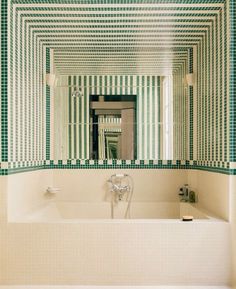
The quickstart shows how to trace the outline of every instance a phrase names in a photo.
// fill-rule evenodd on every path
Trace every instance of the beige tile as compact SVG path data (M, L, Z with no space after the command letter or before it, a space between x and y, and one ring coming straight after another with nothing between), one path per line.
M62 189L57 196L57 200L70 201L98 201L105 200L109 187L107 181L113 173L127 173L133 178L134 188L133 201L162 201L167 202L178 201L178 190L187 180L187 170L142 170L144 169L136 170L92 170L55 170L53 175L54 179L54 185Z
M228 220L229 218L229 196L230 192L229 181L229 176L227 175L216 173L197 170L188 170L188 181L190 188L197 192L198 198L198 202L199 206L205 209L219 217Z

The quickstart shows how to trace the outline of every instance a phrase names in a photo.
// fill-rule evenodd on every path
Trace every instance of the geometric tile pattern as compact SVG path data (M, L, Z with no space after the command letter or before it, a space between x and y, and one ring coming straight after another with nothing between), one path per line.
M152 0L148 1L134 0L115 1L109 0L99 1L71 0L67 1L43 0L10 0L1 0L1 167L3 171L13 167L30 168L46 166L46 160L50 162L49 138L50 128L48 120L49 114L48 107L50 100L44 77L47 70L47 49L54 49L54 71L60 75L138 75L175 75L179 80L184 77L188 63L186 56L192 48L196 50L197 86L193 92L183 93L175 88L176 100L181 94L186 105L184 117L187 128L183 134L182 155L188 149L187 158L196 163L196 167L230 169L229 161L236 162L235 137L234 97L235 89L235 27L235 1L219 0ZM189 101L184 97L193 94ZM184 103L178 102L179 107L184 107ZM230 28L231 32L230 44L228 41ZM227 17L229 12L231 22Z
M79 76L59 77L58 82L58 88L55 89L55 116L56 118L54 127L55 131L55 141L57 148L56 156L61 156L61 159L89 159L89 132L90 126L89 121L89 99L90 95L121 95L125 96L136 95L136 116L135 125L137 129L137 159L162 159L164 155L165 149L164 134L164 111L163 95L161 94L163 78L159 76L141 75L103 75L97 76L91 75L85 76L80 74ZM170 131L174 130L175 141L174 148L174 159L188 159L187 152L188 141L186 138L186 129L185 125L187 117L186 113L187 97L185 94L184 87L178 85L174 91L174 107L173 111L174 127L171 123ZM77 86L82 93L81 98L73 98L72 93ZM176 87L179 80L182 84L182 74L177 73L174 76Z
M232 0L229 4L230 22L230 57L229 62L230 60L230 77L229 81L230 97L229 107L230 111L230 161L232 162L236 162L236 2Z

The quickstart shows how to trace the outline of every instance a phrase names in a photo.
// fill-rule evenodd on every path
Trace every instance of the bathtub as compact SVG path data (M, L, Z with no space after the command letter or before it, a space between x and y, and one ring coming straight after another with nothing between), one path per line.
M74 222L82 220L95 220L104 219L108 220L111 219L111 211L112 207L110 202L63 202L58 201L54 202L50 202L45 206L27 215L22 219L17 220L22 220L36 222ZM193 216L194 220L217 220L212 216L211 216L206 212L204 212L192 204L176 202L132 202L129 217L126 221L130 219L135 220L143 220L150 219L154 220L165 219L180 220L185 215L189 215ZM127 202L117 202L113 208L113 218L121 220L124 219L124 213L127 207Z
M131 206L131 219L124 219L123 214L125 203L118 203L115 209L115 218L111 220L111 207L110 202L74 202L50 201L46 206L42 207L11 223L12 230L7 235L10 240L15 238L14 231L19 229L22 237L20 241L21 250L15 250L15 246L7 252L6 265L12 270L8 273L15 277L11 284L28 284L37 285L32 280L41 280L40 284L57 285L132 286L179 286L183 285L188 286L198 285L225 286L229 284L230 278L230 232L229 223L214 217L193 205L176 202L133 202ZM193 215L194 219L192 222L182 222L182 215ZM21 269L15 265L16 259Z

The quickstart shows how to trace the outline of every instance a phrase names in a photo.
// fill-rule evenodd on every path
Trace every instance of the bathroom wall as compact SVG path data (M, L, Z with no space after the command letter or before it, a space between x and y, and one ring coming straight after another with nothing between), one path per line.
M11 2L12 7L9 11L9 19L7 19L8 2L2 2L3 16L2 34L7 46L9 44L9 49L2 52L3 74L2 83L3 87L2 100L2 169L10 169L14 171L20 167L30 169L50 165L53 158L50 152L51 133L50 128L50 91L45 82L45 74L50 71L50 54L49 47L52 40L50 34L45 34L47 29L37 30L41 25L38 18L34 19L36 9L47 9L47 7L39 8L29 5L27 12L17 4ZM196 65L197 89L195 85L192 105L180 92L182 104L187 101L191 112L187 119L188 111L180 114L183 118L184 126L188 125L186 119L194 128L178 132L178 136L182 143L178 158L193 161L189 165L211 167L212 171L218 168L228 169L229 163L229 140L234 141L229 136L229 115L234 113L229 108L229 101L233 104L229 95L229 84L228 80L229 64L229 47L227 43L229 28L227 5L233 1L221 1L216 1L214 11L208 15L199 11L199 19L194 19L199 28L204 26L204 34L202 30L196 31L200 40L187 43L185 38L184 46L190 47L197 56ZM190 156L191 150L185 147L189 140L193 143L198 143L191 149L197 151L192 160ZM182 76L187 72L188 60L181 61L183 66L179 83L183 81ZM25 19L22 15L34 21L31 25L26 25ZM11 35L9 43L7 42L8 31ZM192 125L194 111L197 117ZM183 52L179 46L175 53ZM212 19L212 26L209 25L209 19ZM147 151L143 158L148 158ZM154 152L158 143L155 142ZM7 78L8 67L10 74ZM9 85L5 88L7 80ZM186 155L186 149L190 151ZM38 41L43 37L42 42ZM148 95L148 86L145 86L147 90ZM232 87L230 93L233 93Z
M7 220L7 194L8 186L7 182L8 178L7 176L0 176L0 233L1 231L0 238L0 280L0 284L2 284L4 276L4 273L3 273L5 265L6 256L3 256L4 248L3 232L5 228Z
M0 225L3 221L4 223L7 219L7 200L8 182L8 177L6 176L0 176L0 189L1 187L0 194Z
M191 189L197 193L198 201L198 206L208 211L214 215L223 219L229 220L230 214L230 185L229 176L224 174L217 173L198 170L188 170L188 183Z
M33 211L38 209L46 204L49 200L45 195L47 187L53 186L53 170L38 170L25 173L15 174L9 175L7 179L7 214L9 222L18 220L25 215L30 213Z
M214 161L217 166L221 167L229 161L229 108L228 104L229 94L229 51L227 34L229 27L229 22L227 19L227 5L225 4L223 9L220 9L216 16L212 26L208 29L196 49L197 57L197 67L196 82L197 88L194 97L194 105L196 105L196 121L197 125L195 133L197 154L196 157L198 161L204 161L199 165L208 165L213 166Z
M231 240L232 254L233 264L232 269L233 283L235 289L236 287L236 241L235 243L236 237L236 176L230 176L230 214L231 232Z
M107 181L112 174L121 172L129 174L132 177L134 185L133 201L154 201L173 202L178 201L178 190L187 180L187 170L151 170L145 169L133 170L125 169L115 170L109 169L105 170L101 169L92 170L55 170L53 174L53 184L62 190L57 195L57 200L72 201L109 201L109 186Z
M230 29L231 33L230 38L230 97L230 132L231 130L230 137L230 160L235 163L236 159L236 155L235 142L236 140L235 136L236 132L235 111L236 79L236 67L235 63L236 57L236 30L235 32L236 26L236 5L235 1L231 0L229 4L230 20ZM230 205L231 213L230 217L231 223L232 229L231 227L232 232L231 245L233 249L233 269L232 271L234 288L236 288L236 190L235 192L236 184L236 176L230 176L231 183L230 190L231 194Z
M9 22L15 26L7 27L7 19L8 1L2 0L2 19L1 32L3 44L1 51L2 69L1 88L1 174L6 174L8 166L15 172L17 167L27 167L31 170L45 165L45 160L50 158L50 154L45 153L51 140L46 132L50 131L48 124L49 108L45 103L49 104L48 94L49 88L45 87L43 76L46 71L46 47L36 41L34 34L26 30L26 26L15 10L11 10ZM235 88L234 61L235 46L232 29L230 60L231 77L230 88L228 84L228 44L225 40L229 38L227 34L226 16L224 8L215 13L217 18L203 36L202 40L196 48L198 57L198 85L194 100L196 115L196 125L193 130L194 141L198 142L194 149L198 151L193 159L195 168L218 170L218 168L224 168L223 173L235 173L228 168L235 169L235 126L234 122L235 104ZM58 261L74 255L75 251L69 251L74 228L70 232L71 236L65 236L67 232L63 226L59 229L51 226L44 228L40 226L10 224L7 229L5 224L1 224L1 234L0 238L1 250L0 277L2 282L16 284L39 280L43 283L48 284L48 280L44 279L47 273ZM201 205L228 220L227 206L231 208L230 212L232 228L232 245L235 250L235 226L234 189L235 177L203 171L190 171L189 182L199 194L199 201ZM23 173L13 176L2 176L0 200L1 204L0 216L3 221L6 216L6 192L9 178L10 197L14 197L19 200L16 204L21 204L19 211L23 213L33 208L36 204L33 200L42 201L39 195L49 183L48 177L43 177L40 171L31 173ZM68 171L55 171L54 181L56 185L60 185L63 189L58 197L65 198L66 189L60 177L68 176ZM77 179L83 176L84 171L73 170L69 187L75 194L69 196L75 198ZM170 201L174 200L173 189L178 185L179 180L170 185L170 175L163 179L163 172L160 171L161 180L166 180L169 189L165 191ZM65 271L70 275L70 270L63 262L65 267L57 267L55 275L49 276L51 284L56 282L56 278L60 278ZM83 228L73 240L76 246L80 240L86 246L81 248L86 250L87 242L80 239L80 235L84 233L91 240L94 235L89 235L88 228ZM97 180L101 189L102 185L113 170L101 172L104 179ZM235 18L235 0L227 1L231 6L231 20ZM16 35L9 48L7 40L9 30ZM8 92L7 73L8 67L11 71L10 81L12 85ZM83 184L91 182L90 173L86 170L87 179L83 177ZM29 202L29 207L22 203L20 197L22 193ZM149 187L150 197L157 197L154 187ZM135 182L141 185L138 171L135 175ZM10 48L14 51L8 64L8 52ZM150 254L150 240L147 240L146 252ZM67 246L64 254L60 254L66 241ZM181 182L186 180L185 171L180 178ZM156 185L162 199L160 182ZM22 47L25 45L25 53L15 47ZM159 179L158 173L154 172L150 175ZM144 175L149 183L149 170ZM16 205L15 201L9 206L13 209ZM221 250L223 242L215 249ZM40 183L39 179L45 179L45 184ZM232 180L229 192L228 180ZM156 236L152 241L157 241L159 236ZM214 245L214 238L209 240ZM107 252L105 245L102 252ZM29 181L30 187L25 189ZM229 197L231 204L227 205ZM180 247L176 252L182 252ZM21 184L18 191L17 184ZM141 232L146 229L146 224ZM89 186L85 186L87 192ZM55 246L58 240L60 244ZM88 253L85 257L91 257ZM95 197L91 194L89 198ZM188 256L191 256L191 249ZM99 229L91 227L89 229ZM91 246L95 248L93 242Z

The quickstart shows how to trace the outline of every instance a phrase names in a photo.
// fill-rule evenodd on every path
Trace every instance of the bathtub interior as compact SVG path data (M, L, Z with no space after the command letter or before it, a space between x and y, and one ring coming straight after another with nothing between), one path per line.
M112 220L111 211L111 202L79 202L51 201L46 205L20 218L17 218L17 222L27 221L32 222L64 222L80 220ZM193 220L208 220L215 219L215 217L204 211L199 209L195 204L176 202L132 202L130 212L128 219L135 220L156 220L160 219L175 220L182 220L182 217L188 215L193 216ZM114 219L122 220L127 206L127 202L120 202L114 205Z

